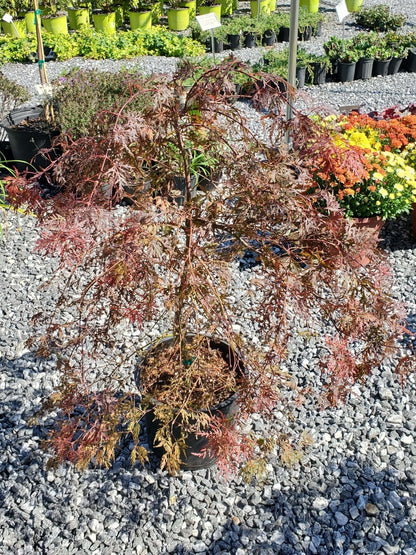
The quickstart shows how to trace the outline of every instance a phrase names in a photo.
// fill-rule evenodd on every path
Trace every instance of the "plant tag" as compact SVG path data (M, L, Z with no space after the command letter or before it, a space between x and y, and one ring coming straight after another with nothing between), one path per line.
M336 6L336 10L340 24L350 13L348 10L345 0L341 0Z
M206 31L212 29L217 28L221 26L221 24L217 17L215 13L211 13L207 14L196 16L196 20L197 20L200 26L202 31Z
M3 15L2 20L6 22L7 23L12 23L13 19L13 17L9 14L7 13Z
M48 99L52 98L52 85L48 83L45 84L37 85L36 86L36 90L38 95L42 98Z

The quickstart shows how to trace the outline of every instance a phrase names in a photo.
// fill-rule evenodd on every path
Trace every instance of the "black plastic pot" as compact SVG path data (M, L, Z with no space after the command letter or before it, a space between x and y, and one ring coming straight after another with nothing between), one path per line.
M313 29L313 33L316 37L320 37L322 34L322 21L318 21L317 25L315 29Z
M311 67L313 72L313 79L312 81L314 85L320 85L325 83L326 81L326 77L327 71L325 65L318 63L320 62L315 62L310 65L312 66Z
M201 457L196 454L201 454L208 444L208 438L191 433L187 435L185 452L181 456L181 469L186 470L197 470L211 467L216 463L216 459L212 456ZM245 373L244 367L241 361L226 343L219 339L213 338L209 340L211 347L219 350L222 356L229 366L230 370L243 377ZM152 406L145 418L149 447L160 459L165 453L164 449L155 445L155 438L160 426L160 422L155 418ZM229 397L215 406L208 409L201 410L201 412L208 412L213 416L232 416L238 409L237 401L238 397L236 392ZM180 418L178 417L172 426L172 435L174 439L180 439L182 430ZM160 341L155 350L162 349L172 344L173 338L167 338ZM140 365L135 374L136 382L140 390ZM191 341L193 336L189 336L187 340ZM144 359L142 366L145 366L146 362Z
M240 48L240 35L238 34L231 34L227 35L229 46L231 50L239 50Z
M278 41L281 42L288 42L289 40L289 35L290 31L289 27L281 27L279 30Z
M408 49L408 53L403 65L404 65L404 69L408 72L416 72L416 48Z
M276 35L274 31L270 30L266 30L263 35L262 40L263 45L266 46L272 46L275 44L276 40Z
M219 53L223 52L224 48L224 44L223 40L219 39L218 40L215 36L214 39L214 49L215 53Z
M385 76L389 73L388 72L390 62L390 58L386 60L374 60L373 69L373 73L372 71L373 76Z
M257 38L255 33L247 32L245 32L244 35L244 47L249 48L255 48L256 46L256 38Z
M356 62L339 62L338 65L338 80L341 82L352 82L354 79L356 66Z
M30 107L21 107L14 110L2 120L0 124L6 131L9 139L10 145L14 160L19 160L16 166L21 172L31 164L38 169L47 167L50 163L48 158L38 152L42 149L51 148L53 137L58 135L58 131L55 130L43 131L30 126L30 121L38 119L43 115L44 111L42 106L34 106ZM22 121L27 121L29 125L17 127Z
M312 33L312 27L308 25L307 25L303 31L298 31L298 40L301 41L308 41L311 39Z
M306 67L297 67L296 70L296 79L297 87L298 89L302 89L305 85L306 73Z
M373 58L361 58L357 61L356 66L355 75L355 79L371 79L372 75L374 60Z
M388 74L391 75L397 74L399 71L403 61L403 57L392 57L389 64L388 69Z
M170 197L170 200L174 201L178 206L183 206L185 200L186 190L186 181L185 177L179 176L174 176L173 181L174 186L173 188L181 193L179 196ZM191 175L191 198L195 197L196 191L197 180L195 175Z

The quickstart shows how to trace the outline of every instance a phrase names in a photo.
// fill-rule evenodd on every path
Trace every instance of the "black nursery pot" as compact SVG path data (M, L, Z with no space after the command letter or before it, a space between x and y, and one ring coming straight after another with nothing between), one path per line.
M181 470L197 470L211 467L217 462L214 456L199 456L208 445L208 438L191 433L187 436L185 452L181 456ZM244 377L245 370L241 361L231 349L228 344L216 338L211 338L210 343L211 348L219 349L222 356L229 366L231 371L236 372L238 376ZM160 426L160 422L155 417L152 407L145 417L149 448L160 458L166 453L164 449L155 445L155 438ZM231 416L237 412L238 408L238 394L236 392L220 403L209 409L200 410L206 412L213 416ZM180 418L177 418L172 427L172 437L178 440L181 436L181 425ZM157 348L161 348L172 343L172 338L167 338L159 343ZM140 389L140 367L135 377ZM189 341L192 337L193 336L189 336Z
M256 35L255 33L247 32L245 33L244 34L244 46L247 48L255 48L256 46Z
M341 82L352 82L354 79L356 66L356 62L339 62L338 67L338 80Z
M390 62L390 58L386 60L374 60L373 69L373 76L385 76L389 73L388 72Z
M361 58L357 61L356 66L355 75L355 79L370 79L372 76L374 60L373 58Z
M31 163L36 169L42 169L48 166L50 162L48 158L38 152L42 149L47 149L52 147L52 139L59 134L57 130L44 130L31 127L30 122L39 118L43 115L44 111L42 106L33 106L29 107L21 107L14 110L2 120L0 124L6 131L10 142L10 146L14 159L20 161L14 165L22 172ZM18 126L22 121L27 121L29 125L25 126Z
M416 72L416 48L411 48L413 49L409 49L408 53L403 65L404 69L408 72Z
M240 35L238 34L230 34L226 37L228 38L229 48L232 50L239 50L240 48Z
M290 31L289 27L281 27L279 30L278 41L281 42L287 42L289 41L289 37Z
M308 77L308 81L312 81L313 86L314 85L320 85L325 83L326 82L326 78L327 72L325 65L322 64L318 62L312 62L311 65L312 73L312 77Z
M403 61L403 57L392 57L389 64L388 70L388 74L391 75L397 74L399 71Z
M276 34L271 30L266 30L263 35L262 42L264 46L272 46L275 44L276 38Z
M302 89L305 85L306 73L306 67L297 67L296 70L296 79L297 87L298 89Z

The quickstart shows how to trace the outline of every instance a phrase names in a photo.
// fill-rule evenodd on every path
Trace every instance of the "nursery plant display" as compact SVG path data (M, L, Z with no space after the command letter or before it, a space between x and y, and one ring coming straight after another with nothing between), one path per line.
M287 436L258 436L247 425L247 418L254 413L271 416L274 405L285 410L286 389L294 387L289 374L280 368L291 332L293 306L308 318L323 317L332 335L325 343L325 398L332 403L345 398L350 386L370 372L393 349L396 335L401 333L401 311L386 293L391 286L387 273L377 271L384 260L373 243L363 243L363 235L352 226L325 190L310 191L312 180L303 163L326 151L329 165L333 161L326 131L299 113L293 121L294 153L268 148L268 142L253 135L233 100L236 73L250 74L250 69L237 62L227 62L203 73L189 91L182 84L192 70L185 69L171 81L155 79L138 88L119 110L99 113L89 133L74 140L69 135L61 142L62 154L43 175L59 187L58 193L46 199L38 185L39 176L20 176L9 183L8 192L15 207L24 203L37 214L43 233L38 247L61 258L62 267L72 267L53 318L35 341L41 355L59 351L63 382L49 401L49 407L62 411L49 439L58 461L68 459L84 468L91 462L111 465L117 443L125 436L132 438L132 460L145 460L146 454L139 442L140 418L147 413L158 425L153 444L163 449L162 463L171 473L178 470L190 436L197 434L209 441L205 449L225 472L246 464L245 471L261 471L268 453L278 446L287 455ZM258 342L254 345L241 334L230 290L230 270L249 248L263 266L261 276L246 285L256 296L246 316L258 325ZM135 347L140 351L139 379L140 399L132 381L136 352L126 353L120 361L104 355L116 337L117 329L127 320L144 333L154 319L164 322L166 333L154 343L145 339ZM271 145L281 141L287 127L281 122L288 98L273 87L259 85L252 105L269 112ZM201 151L206 155L214 186L209 192L194 190L191 166ZM212 409L235 395L238 410L231 419ZM372 257L372 268L357 268L353 260L363 247ZM139 111L128 109L138 97L143 102ZM98 370L88 355L106 362ZM174 178L183 177L184 189L178 190ZM358 168L363 161L358 152L354 159ZM117 205L128 200L128 207L122 210ZM65 321L60 321L59 312L65 311Z
M47 31L53 34L68 34L67 8L67 4L66 0L43 0L41 4L42 18L42 23Z
M415 165L416 139L416 117L412 112L388 119L376 119L369 116L353 113L348 116L342 116L334 122L334 118L327 119L327 124L334 127L334 158L338 162L328 171L318 166L315 176L318 185L333 192L338 199L347 216L358 218L380 216L383 220L396 217L400 214L410 212L412 205L416 200L416 169ZM354 167L348 169L342 161L346 151L358 152L366 162L359 173Z
M26 28L26 23L24 17L25 13L29 10L29 4L28 0L0 0L0 16L1 24L4 34L15 37L24 36ZM7 22L1 18L6 14L13 16L13 22Z

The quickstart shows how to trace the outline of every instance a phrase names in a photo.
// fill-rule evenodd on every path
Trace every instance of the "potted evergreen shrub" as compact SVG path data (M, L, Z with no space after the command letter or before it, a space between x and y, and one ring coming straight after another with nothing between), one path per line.
M378 35L374 32L363 32L358 34L351 39L351 44L358 54L358 59L356 65L356 70L355 79L368 79L372 77L373 66L376 49L375 47L378 40Z
M367 29L379 32L394 31L403 26L406 20L404 16L400 14L395 14L391 11L390 6L384 4L381 4L361 9L355 15L355 19L357 24Z
M296 112L290 124L283 123L288 95L268 86L258 86L252 101L257 110L269 112L270 137L254 136L239 108L233 103L235 74L255 75L238 61L228 61L203 73L188 91L182 84L195 69L187 66L172 80L146 79L118 109L98 113L88 135L73 140L69 135L61 142L62 154L48 169L48 178L59 187L55 195L44 196L36 178L20 176L10 181L7 188L11 204L36 212L41 230L40 248L59 257L62 268L70 266L54 315L45 319L39 336L32 339L39 355L59 354L62 381L43 408L58 415L47 442L54 451L54 462L69 460L84 469L91 463L110 466L118 443L127 437L133 460L145 461L147 454L140 440L141 419L147 414L150 441L161 454L161 465L174 474L189 460L205 465L216 460L221 470L232 471L243 465L246 476L263 470L268 454L277 449L286 454L289 446L287 434L263 433L250 427L249 418L254 412L273 419L273 407L286 411L295 385L281 366L290 334L296 333L296 309L312 327L315 318L326 323L323 331L325 400L333 403L346 398L349 388L389 355L401 330L401 313L388 293L391 286L383 257L349 222L324 190L311 191L311 176L304 166L326 152L328 164L333 163L327 134L318 124ZM208 156L217 187L192 195L191 157L198 151ZM258 274L240 275L246 307L240 307L230 285L248 248L262 266ZM179 168L184 174L186 195L182 206L173 201L179 194L172 181ZM372 270L355 267L356 255L364 246L372 257ZM294 151L269 146L280 144L287 130L293 133ZM250 320L257 331L249 338L244 320ZM199 454L189 443L202 440ZM123 209L118 206L126 196L131 204ZM260 81L268 83L268 75L260 74ZM360 163L352 152L349 162ZM136 367L137 389L132 378Z

